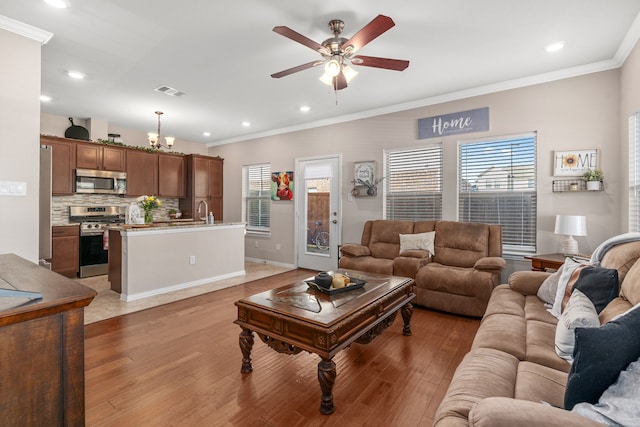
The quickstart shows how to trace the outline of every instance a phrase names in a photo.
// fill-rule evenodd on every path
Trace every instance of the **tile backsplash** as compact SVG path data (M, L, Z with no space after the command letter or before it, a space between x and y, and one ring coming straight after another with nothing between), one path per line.
M52 225L62 225L69 224L69 206L119 206L121 215L126 215L126 211L128 206L133 203L137 203L136 197L123 197L115 195L104 194L78 194L71 196L52 196ZM179 206L179 199L165 198L159 198L163 202L162 206L154 210L154 220L169 220L168 210L172 209L178 210Z

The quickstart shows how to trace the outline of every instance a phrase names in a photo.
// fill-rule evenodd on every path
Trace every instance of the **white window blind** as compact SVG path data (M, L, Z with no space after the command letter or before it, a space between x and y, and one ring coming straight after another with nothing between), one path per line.
M396 150L385 151L384 210L386 219L405 220L440 220L442 215L442 146L438 144L414 149Z
M505 255L535 254L536 246L537 193L536 182L536 144L535 133L517 137L478 142L463 143L459 145L459 177L458 181L459 195L458 208L460 221L485 223L502 225L503 251Z
M243 191L243 220L247 225L247 231L255 233L269 233L270 229L270 197L271 175L269 164L243 166L243 181L242 185Z
M630 117L629 122L629 190L628 232L640 232L640 111Z

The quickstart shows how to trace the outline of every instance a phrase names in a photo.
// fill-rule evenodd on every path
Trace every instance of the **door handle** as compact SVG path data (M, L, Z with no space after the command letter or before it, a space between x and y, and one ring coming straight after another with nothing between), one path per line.
M335 219L333 220L332 221L333 224L337 224L337 220Z

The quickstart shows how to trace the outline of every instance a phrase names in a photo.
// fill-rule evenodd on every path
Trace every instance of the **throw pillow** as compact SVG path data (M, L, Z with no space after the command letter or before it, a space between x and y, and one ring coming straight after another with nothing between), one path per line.
M554 317L559 318L562 311L562 308L568 300L568 295L570 295L573 285L577 280L580 269L585 267L587 265L577 262L570 258L565 259L564 267L558 281L557 291L554 299L553 306L549 311Z
M618 274L617 270L593 266L588 266L580 270L578 279L573 286L573 290L579 289L583 293L592 301L598 314L604 309L608 303L618 296L619 292Z
M557 290L558 282L564 268L564 263L557 271L549 275L544 281L541 285L538 290L537 295L539 299L547 304L553 305L555 297Z
M566 386L564 403L565 409L570 410L578 403L585 402L595 404L603 393L616 379L622 370L626 369L630 363L640 358L640 303L621 316L598 328L575 328L575 340L574 361L570 370Z
M577 327L596 327L600 326L598 315L592 301L584 294L578 290L574 290L565 309L561 315L556 327L555 342L555 346L556 352L560 357L569 361L573 360L573 353L575 341L574 329Z
M400 234L400 253L409 250L424 250L428 251L432 256L435 255L434 241L435 239L435 231L430 232L421 233L413 234Z
M606 425L634 426L640 423L640 391L640 359L629 365L625 371L621 372L616 382L609 387L602 395L597 404L593 405L588 403L578 403L571 411L580 415Z

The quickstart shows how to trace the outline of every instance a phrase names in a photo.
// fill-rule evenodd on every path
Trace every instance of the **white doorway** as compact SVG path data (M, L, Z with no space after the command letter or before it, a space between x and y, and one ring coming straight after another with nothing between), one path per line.
M296 159L296 237L297 267L323 271L336 270L338 261L338 246L341 241L341 155L332 155L320 157Z

